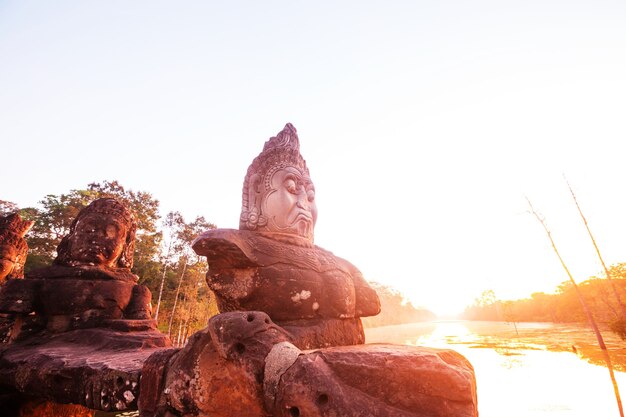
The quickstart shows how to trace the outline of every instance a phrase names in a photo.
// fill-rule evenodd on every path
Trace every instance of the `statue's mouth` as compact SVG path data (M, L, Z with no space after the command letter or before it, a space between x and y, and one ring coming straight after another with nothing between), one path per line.
M308 222L312 222L313 220L313 219L310 213L306 212L299 212L296 216L295 221L298 221L303 220Z

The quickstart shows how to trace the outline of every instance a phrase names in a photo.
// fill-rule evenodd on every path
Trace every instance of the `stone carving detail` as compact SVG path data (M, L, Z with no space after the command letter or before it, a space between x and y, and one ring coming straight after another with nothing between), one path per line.
M352 264L313 244L317 210L315 200L315 189L305 162L299 151L299 140L296 130L290 123L279 134L266 142L262 152L254 159L245 176L242 197L242 213L240 219L240 230L216 229L205 232L194 241L193 248L199 255L206 256L210 267L206 281L216 295L220 311L257 310L264 311L279 325L288 325L295 335L302 336L300 345L295 338L294 343L302 348L363 343L364 337L359 317L375 315L381 310L377 294L367 283L358 269ZM340 332L331 329L341 328Z
M99 265L111 268L115 267L131 269L133 264L133 259L135 236L137 226L134 214L123 204L113 198L103 198L94 201L79 213L71 225L69 234L63 238L57 249L57 257L54 263L58 265L72 266L85 265Z
M207 278L208 284L217 296L222 311L246 310L261 310L267 312L276 321L323 318L345 319L378 314L380 308L377 294L367 283L358 269L348 262L319 247L307 243L308 241L297 236L286 236L267 233L221 229L215 229L203 233L192 245L196 252L207 257L210 268Z
M288 123L282 132L268 141L249 167L244 181L240 230L218 229L203 233L192 244L193 249L208 260L207 284L215 293L221 313L211 319L207 328L195 335L184 349L164 359L157 354L146 362L142 377L150 396L142 396L139 406L144 417L177 415L194 416L362 416L477 416L475 380L472 365L457 352L390 345L365 345L360 317L377 314L381 308L378 297L355 266L312 243L317 215L314 188L306 164L299 152L299 142L295 128Z
M277 380L276 397L270 408L276 417L305 416L318 417L334 415L349 416L385 416L474 417L478 415L476 404L476 387L471 364L462 356L455 351L380 344L374 345L336 347L301 353Z
M157 331L150 315L150 293L130 271L136 225L133 215L120 203L111 199L98 200L77 215L69 235L62 239L54 265L34 272L19 280L9 280L0 290L0 312L17 318L9 343L0 343L0 409L6 409L6 398L24 399L27 395L62 403L71 403L105 411L139 409L141 417L217 417L320 416L477 417L476 386L472 365L454 351L404 346L366 345L360 317L378 314L381 306L377 295L354 265L313 244L317 212L314 187L300 151L296 129L289 124L267 143L251 164L244 180L240 230L216 229L200 235L192 244L194 250L208 259L207 283L215 293L221 313L210 319L207 327L193 335L184 349L171 349L169 339Z
M317 209L315 203L315 190L308 171L306 164L299 151L299 141L296 130L291 124L287 124L279 134L266 142L262 152L254 159L247 172L244 182L242 197L242 210L240 218L240 229L266 231L282 233L295 234L313 242L313 230L317 217Z
M291 335L272 322L268 315L260 311L246 312L239 311L220 314L210 319L208 327L192 336L187 346L178 352L168 351L155 353L144 363L139 408L143 417L176 415L224 417L307 416L338 416L347 417L370 416L427 417L477 417L476 388L473 368L466 359L454 351L381 344L335 347L316 350L301 350L289 342Z
M61 403L71 403L105 411L136 409L139 392L139 380L142 363L155 351L170 346L170 340L156 329L156 324L151 318L151 294L147 287L137 284L138 277L131 272L136 224L134 215L120 202L108 198L94 201L79 213L57 249L58 255L53 265L28 273L24 279L8 281L0 290L0 313L13 317L9 340L0 345L0 400L3 388L27 398L31 395Z
M110 320L143 320L151 318L150 294L146 287L137 285L138 277L129 271L132 265L136 224L134 216L122 203L110 198L97 199L81 211L71 225L69 234L63 238L57 249L58 255L52 266L33 271L25 280L8 282L2 291L0 299L0 312L28 315L34 312L34 317L28 317L29 322L37 321L49 331L58 332L81 328L98 327Z
M4 217L0 217L0 287L4 282L6 278L24 278L24 265L27 257L28 247L24 237L33 225L34 221L28 221L22 220L19 214L15 213Z

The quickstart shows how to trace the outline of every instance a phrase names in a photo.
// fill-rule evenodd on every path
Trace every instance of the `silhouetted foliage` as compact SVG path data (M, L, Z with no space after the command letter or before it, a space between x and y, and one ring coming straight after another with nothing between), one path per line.
M376 316L362 318L364 327L376 327L388 325L425 321L433 319L436 316L428 310L414 307L409 301L405 299L399 291L391 287L375 282L368 282L375 289L379 296L381 303L381 313Z
M14 203L9 201L1 200L0 201L0 216L5 216L19 211L19 207Z
M471 320L546 322L556 322L569 323L586 321L586 316L581 306L572 283L567 280L557 287L554 294L548 294L541 292L533 293L530 298L505 301L492 298L487 300L481 297L464 310L463 318ZM618 304L607 278L592 277L578 284L579 288L597 321L610 328L619 335L626 339L626 324L622 318ZM620 297L626 297L626 263L621 263L608 268Z

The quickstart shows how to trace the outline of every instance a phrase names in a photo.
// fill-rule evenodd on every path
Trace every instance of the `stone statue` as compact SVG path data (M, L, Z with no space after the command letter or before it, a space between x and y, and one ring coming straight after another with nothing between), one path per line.
M2 287L7 280L15 280L24 278L24 266L28 251L28 246L24 237L33 225L33 221L23 221L18 213L14 213L0 218L0 287ZM4 343L9 340L15 321L14 315L0 313L0 343Z
M132 266L136 225L134 214L123 203L111 198L103 198L94 201L80 212L71 225L69 234L63 238L57 249L58 255L53 265L33 271L21 282L8 285L0 294L0 311L27 315L35 311L37 319L50 331L60 332L78 328L98 327L108 320L147 320L151 318L150 293L147 287L137 284L138 277L129 270Z
M15 278L19 279L24 277L24 266L26 259L28 250L28 246L24 237L35 222L22 220L19 214L15 213L0 218L0 287L4 283L7 278Z
M472 365L455 351L387 345L365 345L360 317L376 314L381 310L378 296L352 264L313 244L314 228L317 215L314 187L304 160L299 152L299 143L295 128L288 123L282 132L265 143L262 153L250 165L244 182L240 230L214 229L201 234L192 245L195 252L208 258L207 283L216 295L221 314L210 318L208 327L192 336L186 346L178 352L159 352L147 359L142 371L142 391L139 406L142 417L179 415L224 417L317 416L477 417L476 387Z
M2 398L4 388L21 404L22 412L29 407L31 398L49 400L59 403L71 403L105 411L136 409L139 392L139 382L141 367L146 358L156 351L168 348L171 344L168 338L156 329L156 322L151 319L151 294L147 287L137 284L138 277L131 272L136 226L135 216L123 203L111 198L103 198L94 201L78 213L67 234L57 248L58 255L53 265L30 272L22 279L9 281L0 290L0 313L11 315L14 319L9 340L0 344L0 410L3 406ZM48 402L35 408L49 407ZM39 415L34 411L25 415ZM90 410L84 409L86 416Z
M206 256L209 264L207 283L216 295L220 311L255 310L264 311L278 324L283 326L301 340L301 348L364 343L364 337L359 317L375 315L381 310L377 294L368 284L356 266L313 244L314 228L317 217L314 186L305 161L299 151L299 140L295 128L289 123L279 134L266 142L262 152L254 159L247 172L243 185L240 230L216 229L205 232L194 241L193 248L200 255Z
M354 265L313 244L317 214L314 187L301 152L295 128L288 123L285 129L266 143L262 152L252 163L245 178L239 230L217 229L203 233L193 243L194 250L208 259L207 283L215 293L221 313L211 318L206 328L194 334L183 349L170 348L169 340L157 331L150 317L150 293L131 272L135 216L115 199L97 200L79 213L68 235L61 242L54 265L28 274L24 279L8 281L0 290L0 313L18 315L20 324L10 343L0 344L0 409L4 409L4 389L10 396L43 398L58 403L80 404L91 409L123 411L138 408L141 417L301 417L341 416L346 417L477 417L476 384L472 365L456 351L365 343L360 317L377 314L381 306L377 295Z

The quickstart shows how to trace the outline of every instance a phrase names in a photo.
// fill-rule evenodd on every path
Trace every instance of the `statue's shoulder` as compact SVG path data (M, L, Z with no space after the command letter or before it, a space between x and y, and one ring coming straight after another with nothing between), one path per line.
M192 243L192 248L198 255L205 256L210 265L216 267L247 267L255 265L253 250L255 234L249 231L232 229L211 229L199 235Z
M257 266L262 267L273 265L278 263L295 265L299 267L308 267L319 271L320 258L327 259L329 263L335 265L334 256L329 252L315 246L303 239L296 236L278 233L268 233L244 230L226 229L213 229L203 233L194 240L192 247L198 255L206 256L211 268L241 268Z
M361 275L361 273L357 267L353 264L347 260L336 255L332 252L317 245L314 247L320 258L325 260L329 264L335 265L335 267L342 270L348 272L351 276L356 274Z

